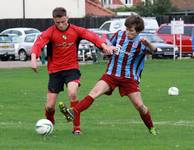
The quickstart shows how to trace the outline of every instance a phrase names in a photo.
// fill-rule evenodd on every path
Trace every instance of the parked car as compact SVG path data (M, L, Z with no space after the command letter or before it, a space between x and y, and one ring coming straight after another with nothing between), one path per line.
M98 57L99 50L94 44L89 41L85 40L81 40L79 45L78 52L78 60L81 61L93 60L95 62L97 61L97 57ZM95 28L96 29L89 29L90 31L95 32L98 36L104 40L110 39L112 35L110 32L104 30L100 30ZM83 54L84 52L84 56Z
M22 43L24 43L24 41L27 35L32 34L40 34L40 31L34 28L24 28L20 27L22 28L10 28L5 30L1 32L1 34L5 34L9 35L12 39L13 44L14 42L15 52L15 60L25 60L27 59L23 57L26 57L23 50L21 50L20 45Z
M19 57L19 60L24 61L25 61L29 58L30 58L31 53L31 49L34 43L40 34L41 33L34 33L30 34L27 34L25 37L24 41L20 43L18 49L17 53Z
M104 30L114 33L118 31L119 30L125 30L126 28L124 24L126 19L127 18L121 18L119 19L115 19L107 21L104 22L99 28L100 30ZM153 17L143 17L145 28L146 32L150 32L152 33L156 32L156 31L159 27L157 20Z
M184 34L182 36L182 56L192 56L192 33L194 30L194 24L184 24ZM165 42L169 44L173 44L173 35L171 33L171 24L162 24L157 31L156 34L162 38ZM175 35L175 43L179 48L180 51L180 35Z
M169 44L165 43L163 39L162 39L158 36L156 34L148 33L140 33L140 37L142 37L148 39L157 49L156 53L155 51L154 54L153 53L152 58L173 58L174 56L174 46L173 44ZM179 47L175 46L175 57L176 59L179 55L178 48Z
M114 34L113 32L110 32L106 30L101 30L97 28L91 28L93 29L88 29L96 33L99 37L105 41L106 41L107 44L110 45L110 40ZM109 59L109 56L106 55L100 50L96 47L95 46L96 52L95 54L97 59L99 59L100 56L101 58L102 56L103 60Z
M114 32L111 32L106 30L102 30L97 28L93 28L89 29L89 30L95 33L101 38L104 40L107 40L108 39L109 41L114 34Z
M2 34L0 34L0 59L4 61L8 60L9 59L13 59L15 56L15 50L14 45L11 40L11 39L8 35Z
M87 40L81 40L79 44L78 51L78 60L80 61L84 61L91 60L95 59L94 56L96 52L95 45L89 41Z
M24 40L25 36L28 34L36 33L40 33L41 32L37 29L33 28L27 28L20 27L16 28L10 28L3 31L0 33L2 34L15 35L19 37Z

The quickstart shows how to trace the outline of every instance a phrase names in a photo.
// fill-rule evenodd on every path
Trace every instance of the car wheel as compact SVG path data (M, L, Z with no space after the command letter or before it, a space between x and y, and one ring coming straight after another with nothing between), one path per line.
M8 61L9 57L2 57L1 60L4 61Z
M19 60L22 61L26 61L27 59L27 53L23 50L22 49L19 53Z

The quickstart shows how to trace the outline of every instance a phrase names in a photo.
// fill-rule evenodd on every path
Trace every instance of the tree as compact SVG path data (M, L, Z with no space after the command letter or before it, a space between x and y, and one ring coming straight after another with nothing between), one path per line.
M139 15L144 16L150 16L163 15L170 12L179 10L174 6L172 4L170 0L153 0L153 4L151 0L147 0L144 2L140 2L139 5L131 7L130 10L133 11L137 12Z
M178 9L174 6L172 4L170 0L154 0L154 3L152 7L152 13L155 15L163 15L173 11L177 11Z

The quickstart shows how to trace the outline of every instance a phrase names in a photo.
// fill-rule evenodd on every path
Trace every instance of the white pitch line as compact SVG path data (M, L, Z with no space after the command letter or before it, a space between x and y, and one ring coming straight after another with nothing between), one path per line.
M177 121L154 121L154 124L157 125L162 125L177 126L189 126L193 127L194 125L194 120L190 121L186 120L181 120ZM124 121L126 122L120 121L113 121L109 122L111 121L108 122L104 121L100 121L99 124L102 125L121 125L136 124L141 124L144 122L140 121Z
M154 121L154 124L157 125L162 125L166 126L164 125L173 126L181 126L194 127L194 120L180 120L178 121ZM96 124L103 125L124 125L137 124L141 124L144 122L140 120L141 121L136 121L132 120L132 121L115 120L113 121L101 121L97 122L98 123ZM13 126L18 127L28 125L34 124L30 122L24 122L20 121L16 122L12 121L8 122L2 122L1 120L0 125L1 126ZM93 122L93 123L97 123L95 122Z

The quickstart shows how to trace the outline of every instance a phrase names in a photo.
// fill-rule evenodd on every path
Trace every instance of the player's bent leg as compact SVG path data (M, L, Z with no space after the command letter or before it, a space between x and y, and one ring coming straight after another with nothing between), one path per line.
M89 95L94 99L95 99L105 93L109 91L110 90L110 86L103 80L99 80L101 81L98 81L91 91L90 91L88 95Z
M96 98L108 91L110 90L110 87L109 86L105 81L101 80L99 81L98 81L94 87L85 98L80 101L73 109L75 114L77 113L81 113L83 111L87 109L91 106L95 99Z
M133 93L129 95L128 95L136 109L137 109L141 117L141 118L146 126L149 130L149 131L152 135L156 135L156 131L153 124L153 121L152 121L150 113L148 109L143 103L141 96L141 93L139 92L135 92L137 93Z
M65 108L61 106L63 106L62 103L59 105L60 110L64 111L64 114L66 114L66 119L69 120L73 120L77 114L78 114L85 110L90 106L91 106L95 98L101 95L106 92L110 89L109 85L105 82L101 80L99 81L98 81L94 88L90 91L89 95L88 95L83 99L76 105L72 108Z

